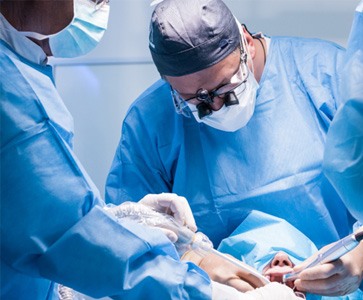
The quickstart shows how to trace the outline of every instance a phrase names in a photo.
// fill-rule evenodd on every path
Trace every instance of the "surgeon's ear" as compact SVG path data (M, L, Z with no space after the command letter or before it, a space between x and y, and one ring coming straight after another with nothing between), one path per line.
M251 35L245 27L246 26L242 26L244 35L246 39L247 43L248 50L250 54L252 59L254 59L256 55L256 48L255 46L253 37Z

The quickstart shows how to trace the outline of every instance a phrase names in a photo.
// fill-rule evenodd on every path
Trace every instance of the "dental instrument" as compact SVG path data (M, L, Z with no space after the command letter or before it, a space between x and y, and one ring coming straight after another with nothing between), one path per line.
M359 243L363 238L363 231L358 233L354 233L347 236L333 244L329 247L320 253L318 255L314 260L301 270L283 275L283 282L291 281L297 279L300 273L304 270L313 267L317 265L326 263L331 262L339 258L354 249Z

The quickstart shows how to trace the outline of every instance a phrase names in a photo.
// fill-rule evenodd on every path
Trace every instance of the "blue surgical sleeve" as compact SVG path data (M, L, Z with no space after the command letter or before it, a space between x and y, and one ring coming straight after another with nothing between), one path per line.
M129 110L123 123L121 139L117 149L107 181L106 192L106 202L111 202L117 204L129 200L136 201L147 194L152 193L172 192L176 160L179 154L179 144L183 139L180 135L180 128L182 128L181 118L174 122L174 118L170 117L166 118L162 115L175 116L174 108L168 105L170 94L170 89L166 88L165 81L159 80L149 89L142 94L140 100L150 96L150 104L142 105L141 109L133 105ZM161 109L155 110L155 99L160 99L165 102L165 106ZM163 132L156 138L155 133L159 128L163 128ZM159 120L163 120L164 125L158 124ZM157 113L157 117L153 116Z

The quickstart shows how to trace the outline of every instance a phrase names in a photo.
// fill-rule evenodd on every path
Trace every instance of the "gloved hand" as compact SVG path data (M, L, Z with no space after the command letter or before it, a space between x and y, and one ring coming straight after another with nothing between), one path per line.
M125 218L132 219L142 224L160 229L165 233L170 240L174 243L178 240L177 231L177 226L186 226L195 233L197 228L191 210L187 201L184 197L177 196L176 194L166 193L160 194L151 194L147 195L138 202L124 202L123 204L116 206L107 206L104 208L118 218ZM170 217L159 214L160 213L170 215Z
M197 228L191 209L186 198L177 195L173 193L162 193L160 194L149 194L142 198L138 203L151 207L155 210L159 212L165 213L173 216L177 223L183 226L187 226L191 230L196 233Z
M212 281L212 299L215 300L299 300L303 299L298 297L294 294L293 290L286 286L278 283L277 282L271 283L263 287L244 293L242 293L233 288L217 282Z
M300 291L329 296L340 296L348 294L358 289L363 277L363 242L359 242L361 243L354 249L339 259L335 261L316 266L305 270L301 272L298 279L294 282L295 287ZM316 255L326 248L328 246L324 246ZM300 270L301 265L296 267L296 271ZM362 227L357 231L363 231L363 227Z
M261 287L266 284L261 279L239 267L227 261L219 256L212 253L203 253L199 251L192 250L187 252L183 255L181 259L185 261L190 261L194 263L204 270L209 276L212 280L222 284L230 286L242 292L250 291L257 287Z

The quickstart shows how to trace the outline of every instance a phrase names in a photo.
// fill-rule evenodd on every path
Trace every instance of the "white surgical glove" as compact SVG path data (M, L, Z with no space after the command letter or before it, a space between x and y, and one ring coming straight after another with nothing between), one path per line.
M178 224L182 226L186 226L194 232L198 229L197 228L190 206L185 198L173 193L162 193L160 194L149 194L142 198L138 203L148 206L159 212L168 214L172 216ZM170 230L163 228L161 228L170 240L174 243L178 240L177 234Z
M147 195L138 202L125 202L117 206L111 205L106 206L105 209L110 213L120 219L125 218L133 219L141 224L157 228L163 231L170 240L171 242L175 243L178 239L178 233L180 227L186 226L195 233L197 228L189 205L186 199L171 193L163 193L161 194L151 194Z
M229 286L221 284L217 282L212 281L212 300L299 300L303 299L298 297L294 294L293 290L286 286L276 282L270 283L263 287L244 293L240 292L233 288Z
M173 193L162 193L160 194L148 194L138 202L144 205L151 207L155 210L159 212L165 213L173 216L177 223L178 223L182 226L186 226L194 232L197 230L197 227L190 207L186 199Z

